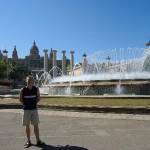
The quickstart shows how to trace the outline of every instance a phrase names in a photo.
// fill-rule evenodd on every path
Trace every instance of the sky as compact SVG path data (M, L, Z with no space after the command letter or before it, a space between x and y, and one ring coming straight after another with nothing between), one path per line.
M27 55L29 55L30 49L34 41L34 39L40 51L40 55L43 56L43 49L48 49L50 53L50 48L57 50L58 58L61 58L61 51L66 50L66 54L69 59L70 57L70 50L75 50L75 62L81 62L83 53L85 53L89 56L98 51L107 51L108 49L121 48L136 47L141 48L145 47L145 43L150 40L150 10L149 8L150 4L150 0L0 0L0 49L2 50L6 48L8 51L8 56L11 57L14 46L16 45L19 57L23 58Z

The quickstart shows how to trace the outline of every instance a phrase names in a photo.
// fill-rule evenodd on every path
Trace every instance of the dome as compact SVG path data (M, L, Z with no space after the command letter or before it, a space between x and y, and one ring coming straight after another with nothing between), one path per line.
M39 54L39 50L37 46L36 45L35 41L34 41L32 46L30 50L30 56L32 57L36 57L36 58L40 57Z

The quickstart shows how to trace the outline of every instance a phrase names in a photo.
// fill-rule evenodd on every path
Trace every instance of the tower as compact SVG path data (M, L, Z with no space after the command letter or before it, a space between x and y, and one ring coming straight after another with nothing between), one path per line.
M15 62L17 62L18 58L17 49L16 51L16 47L15 45L13 51L12 56L12 60Z

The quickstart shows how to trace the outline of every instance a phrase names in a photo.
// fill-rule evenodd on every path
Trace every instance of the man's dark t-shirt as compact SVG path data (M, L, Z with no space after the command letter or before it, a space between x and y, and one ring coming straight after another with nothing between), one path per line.
M28 110L37 109L37 90L38 88L34 86L32 86L32 89L27 88L29 87L24 87L22 90L22 94L23 104L23 108L24 110Z

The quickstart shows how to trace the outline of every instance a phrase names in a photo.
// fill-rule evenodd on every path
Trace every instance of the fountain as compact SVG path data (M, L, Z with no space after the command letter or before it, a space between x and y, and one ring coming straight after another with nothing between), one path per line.
M75 71L77 66L72 67L70 75L62 75L61 69L57 68L56 72L56 66L49 71L43 74L39 78L38 86L40 86L41 92L45 94L45 88L47 94L52 95L95 95L118 94L125 94L146 95L150 95L150 82L149 84L150 78L150 49L138 48L129 48L125 49L121 48L122 49L117 49L102 51L98 51L90 56L83 55L83 59L82 66L79 67L80 71L80 75L76 75ZM55 77L52 76L52 71L54 75L55 73Z

